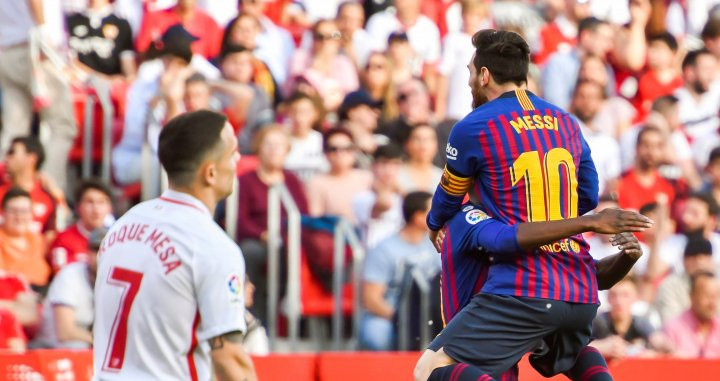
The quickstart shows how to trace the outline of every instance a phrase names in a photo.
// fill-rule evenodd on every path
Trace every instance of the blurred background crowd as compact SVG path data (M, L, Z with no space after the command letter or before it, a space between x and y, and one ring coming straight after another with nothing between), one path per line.
M267 318L268 189L283 183L303 217L342 217L356 228L366 253L363 266L359 348L374 350L396 349L398 310L406 274L436 280L441 261L427 238L425 218L444 163L447 137L454 123L471 111L468 64L474 52L470 36L484 27L511 30L525 37L533 51L528 89L573 113L581 124L600 177L601 208L618 207L637 210L655 220L654 228L640 235L645 254L629 277L607 292L594 326L595 345L608 358L668 355L692 358L720 358L720 284L715 274L720 262L719 206L720 188L720 0L363 0L17 0L0 2L0 153L4 158L0 178L0 349L53 348L90 348L96 250L106 228L130 206L161 191L163 184L155 154L159 132L167 120L188 110L211 109L225 114L236 131L241 152L236 239L245 256L249 280L246 289L250 326L247 344L252 353L268 353L263 325ZM333 266L326 261L333 239L317 225L303 224L303 250L310 277L323 288ZM110 151L83 145L89 100L104 90L112 105ZM615 252L606 236L587 236L596 260ZM100 174L100 156L110 157L110 172L102 181L81 170L82 158L89 155L93 164L91 174Z

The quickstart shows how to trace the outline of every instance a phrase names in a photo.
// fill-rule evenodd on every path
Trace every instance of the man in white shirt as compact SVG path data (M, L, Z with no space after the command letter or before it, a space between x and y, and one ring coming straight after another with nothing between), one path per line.
M674 93L679 101L680 122L684 125L685 133L692 139L700 139L709 134L713 134L720 125L720 120L717 115L720 108L720 84L716 80L717 60L706 48L688 52L682 63L683 77L685 85Z
M99 251L97 280L95 284L94 365L96 380L186 379L195 380L219 380L257 380L252 362L242 345L242 336L246 329L243 285L245 274L244 260L238 247L213 220L216 205L232 192L239 155L233 130L225 117L211 111L204 110L184 114L172 119L162 130L159 140L159 158L168 175L169 189L160 197L137 205L116 222L108 233Z

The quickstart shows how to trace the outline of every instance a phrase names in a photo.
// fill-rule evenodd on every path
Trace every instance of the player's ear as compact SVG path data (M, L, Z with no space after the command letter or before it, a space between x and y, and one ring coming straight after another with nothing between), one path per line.
M488 85L490 81L490 73L486 66L485 68L483 65L480 70L480 84L483 88L484 87Z
M201 174L204 182L208 185L215 185L217 181L217 168L215 163L209 160L203 167Z

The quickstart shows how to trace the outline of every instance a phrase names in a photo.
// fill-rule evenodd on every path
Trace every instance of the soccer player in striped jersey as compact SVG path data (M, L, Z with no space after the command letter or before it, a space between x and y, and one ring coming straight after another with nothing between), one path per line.
M547 245L561 245L558 241L570 236L590 231L602 234L618 234L613 238L613 242L622 251L597 262L598 270L598 282L600 289L609 288L626 275L642 254L637 240L630 232L642 231L651 226L651 220L637 213L618 209L606 209L596 214L558 221L506 225L488 216L475 205L468 204L446 224L442 232L444 236L441 254L442 258L441 286L443 323L447 324L470 300L482 287L486 279L490 256L511 254L522 248L529 249ZM588 381L607 380L608 374L606 364L593 348L584 349L574 367L568 372L572 379L582 379L591 364L593 375L584 379ZM514 366L500 376L500 381L513 381L518 379L518 367ZM598 373L598 366L605 369ZM460 377L464 372L458 371Z
M486 213L502 222L512 225L523 222L555 221L580 216L594 209L598 200L598 178L588 147L577 123L568 113L536 96L526 89L530 47L517 33L484 29L474 35L472 41L476 51L468 65L474 110L454 126L446 148L447 164L427 219L433 240L438 248L437 233L460 208L463 196L469 192ZM430 380L444 380L442 365L460 363L464 367L472 366L485 377L497 377L547 337L552 337L556 348L562 349L546 356L544 375L549 376L567 371L572 367L579 352L590 340L591 324L598 307L596 265L582 236L576 235L557 245L547 245L526 253L519 249L515 255L494 257L488 270L488 277L481 290L431 344L420 361L433 363Z

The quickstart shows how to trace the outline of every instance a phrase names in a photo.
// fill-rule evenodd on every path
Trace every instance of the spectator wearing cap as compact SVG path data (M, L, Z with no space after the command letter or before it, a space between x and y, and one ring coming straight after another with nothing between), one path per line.
M717 130L720 125L720 120L717 115L720 108L720 87L715 78L718 68L717 58L705 48L688 52L682 63L684 86L675 91L674 95L679 99L679 115L680 121L690 139L705 139L709 136L717 134Z
M324 112L320 100L310 95L296 91L286 102L288 111L285 123L290 132L290 150L286 157L285 168L293 173L305 183L319 173L327 171L328 165L323 153L323 136L321 132Z
M405 32L410 45L418 58L417 72L423 72L427 80L431 79L434 72L434 66L440 61L441 47L440 34L436 25L427 17L421 14L421 0L396 0L393 7L372 15L368 20L366 28L377 44L385 48L389 41L389 36L394 32Z
M111 79L125 79L132 80L136 74L136 68L132 31L129 22L115 14L110 0L91 0L86 10L68 15L66 20L69 37L69 47L77 56L77 60L81 69L99 76Z
M45 161L45 151L38 138L30 136L24 137L17 137L13 139L5 157L5 168L8 180L4 185L0 186L0 200L13 186L22 189L29 193L32 200L32 221L29 229L35 233L45 233L49 239L52 239L56 228L56 214L59 208L64 205L64 195L61 189L39 171Z
M168 28L177 24L181 24L190 33L198 38L192 42L192 52L208 59L215 57L219 53L222 30L211 16L206 13L197 6L197 0L179 0L176 5L168 9L147 13L143 18L142 24L136 40L137 52L146 53L150 46L158 41Z
M76 262L87 261L89 253L89 237L94 230L106 226L111 219L112 221L113 199L110 188L100 180L94 179L90 179L80 182L75 193L77 222L63 232L59 233L51 245L49 252L49 262L55 274L64 266Z
M644 126L638 133L635 146L636 150L635 165L623 175L618 184L618 200L620 208L638 210L644 205L656 201L659 195L665 198L670 206L675 198L675 191L673 185L666 179L661 176L659 169L663 162L667 141L667 133L653 126Z
M717 227L717 217L720 209L711 195L704 193L693 193L686 199L679 218L679 233L669 236L653 249L648 257L648 268L646 274L649 279L657 284L667 275L671 273L682 274L683 270L683 254L691 237L698 237L710 241L712 250L712 258L714 266L720 268L720 234L714 231Z
M323 100L324 106L327 110L337 110L346 94L352 91L357 90L359 86L357 70L353 62L346 56L340 53L340 41L341 35L334 20L319 20L312 26L313 44L309 49L297 49L291 60L289 73L291 80L288 84L288 90L292 90L296 85L297 80L301 78L312 86Z
M718 315L718 303L720 299L720 284L716 276L707 272L700 272L691 277L690 296L690 308L674 320L665 325L664 332L668 338L673 355L682 358L709 359L720 359L720 319Z
M346 96L338 111L338 116L342 126L350 131L357 146L359 151L358 165L363 168L368 168L372 160L372 156L378 146L386 144L390 141L386 136L375 133L378 126L380 113L378 109L380 105L370 97L370 96L365 90L359 90L350 93Z
M683 271L679 273L673 273L663 280L658 289L655 297L654 308L658 312L663 323L667 323L676 318L690 307L690 299L689 295L692 276L700 272L711 272L715 270L715 266L713 262L712 255L713 250L712 245L708 240L700 236L693 236L688 239L683 256Z
M246 263L246 272L251 279L266 279L267 256L268 198L269 188L277 184L283 184L288 190L301 214L308 214L308 208L303 185L295 175L283 167L290 149L290 137L286 127L279 125L272 125L262 128L255 137L254 152L258 155L259 163L257 169L240 176L238 181L239 191L238 205L243 206L239 209L237 239L244 255ZM267 311L266 306L267 295L266 282L259 282L256 290L258 297L255 310L258 317L263 320Z
M59 56L56 50L62 47L66 34L64 30L62 10L59 2L1 1L0 6L0 85L2 96L2 103L0 143L0 153L6 153L15 137L30 135L33 122L33 116L37 111L41 124L50 127L42 130L49 133L48 141L54 143L47 147L48 162L45 170L61 189L66 189L68 156L77 134L77 129L69 83L62 69L55 66L54 61L32 59L30 41L32 34L35 38L35 47L44 46L44 54L55 52L54 56ZM43 6L30 6L37 3Z
M86 349L91 348L93 340L92 329L94 318L94 287L97 271L97 257L107 230L106 228L98 228L91 232L88 242L88 254L87 261L72 263L61 269L51 282L46 299L44 300L42 326L32 346L38 348L57 348Z
M168 108L176 107L181 111L184 94L185 82L195 72L202 74L207 79L218 79L221 73L203 57L193 54L190 44L198 39L189 33L182 25L176 24L167 29L160 40L151 44L147 54L151 60L143 63L138 70L138 77L128 90L125 123L122 139L112 152L113 175L118 184L127 185L139 181L141 176L141 153L143 145L146 141L154 145L157 139L148 139L149 125L167 115Z
M332 215L344 218L352 224L356 224L357 219L353 210L353 201L356 195L370 188L373 182L372 175L368 170L354 169L356 158L356 147L352 139L352 134L346 129L338 127L328 130L324 135L323 148L330 167L328 174L320 174L314 177L307 183L306 189L310 216L321 216Z
M434 165L433 162L438 152L438 140L435 128L427 124L419 124L410 128L408 138L404 146L407 159L401 167L398 176L398 181L400 188L401 194L407 194L413 191L425 191L433 194L442 175L442 169Z
M613 31L611 26L606 22L590 17L580 21L578 28L578 43L575 49L568 52L558 52L550 56L542 72L540 85L544 96L548 101L562 108L569 108L573 92L580 68L581 59L590 54L604 59L613 48ZM610 89L614 84L614 80L607 83ZM613 73L607 64L606 69L609 73Z
M394 234L401 228L403 223L402 212L402 194L400 190L400 181L398 177L402 161L403 151L392 143L380 146L375 150L371 167L374 180L371 188L356 195L353 201L353 208L364 246L368 250L373 248L381 241Z
M50 268L45 259L45 255L47 247L44 237L39 233L31 231L32 215L32 201L29 193L19 188L12 188L4 194L2 201L2 214L3 220L0 226L0 270L17 273L23 275L33 287L41 288L47 284L50 274Z
M641 118L648 113L655 99L663 96L670 95L677 89L683 86L683 78L677 67L677 55L678 45L676 40L672 34L665 32L660 34L655 35L648 37L648 49L647 54L648 68L640 78L635 103Z
M443 40L443 47L442 56L438 69L439 74L436 103L436 115L439 120L446 118L460 120L472 110L472 93L466 90L469 79L469 73L467 66L475 51L471 40L474 33L479 30L488 28L492 26L492 22L489 17L489 3L484 0L466 0L460 2L463 24L462 31L452 32L446 35Z
M620 148L616 140L604 132L601 126L595 125L595 119L605 101L604 89L598 82L586 80L577 82L573 96L571 107L571 111L580 122L583 135L589 145L592 157L598 173L600 195L615 193L618 179L621 173Z

